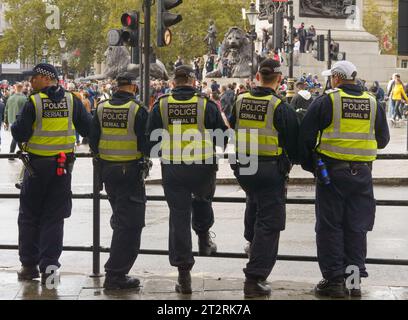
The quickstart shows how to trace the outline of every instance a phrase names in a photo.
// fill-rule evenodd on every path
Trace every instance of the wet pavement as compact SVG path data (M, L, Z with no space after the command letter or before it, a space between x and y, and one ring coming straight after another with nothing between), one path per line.
M171 267L166 256L140 255L130 273L141 278L143 287L137 292L105 293L101 288L102 278L93 279L88 277L92 269L92 253L64 251L61 259L62 282L57 290L47 290L41 287L38 282L18 283L15 272L19 269L18 253L12 250L0 250L0 299L190 299L173 293L177 274L176 269ZM194 293L191 299L242 299L243 270L247 259L205 258L197 257L193 272ZM401 207L377 207L375 228L368 238L368 257L373 258L408 259L408 237L406 232L408 224L408 209ZM274 290L271 299L316 299L311 291L320 278L319 266L314 262L298 262L278 261L269 279ZM314 207L310 205L287 205L287 227L281 236L279 255L316 255L314 227ZM408 299L408 267L402 266L368 265L370 276L365 282L363 299ZM243 236L243 204L214 203L215 223L212 229L216 235L216 242L220 252L235 252L242 253L245 242ZM164 202L149 202L147 206L146 225L142 235L142 249L166 250L168 246L168 208ZM64 246L90 246L92 242L92 200L74 200L72 218L66 220ZM17 233L18 201L0 199L0 244L17 244ZM92 167L90 159L77 159L73 179L73 193L92 193ZM14 184L22 166L19 161L0 160L0 193L17 193ZM391 179L408 177L408 161L377 161L374 167L373 177ZM377 199L408 199L408 184L386 185L375 185L375 195ZM107 201L101 201L101 246L109 247L112 233L109 223L111 210ZM384 152L405 153L406 128L392 129L393 141ZM314 197L313 185L290 184L288 197ZM216 196L243 197L242 189L235 185L218 185ZM163 191L160 185L149 184L146 191L150 195L162 195ZM290 177L304 179L312 176L296 166ZM231 171L227 164L220 166L219 178L232 178ZM3 140L2 154L6 151L4 146L9 144L9 134L2 132ZM160 179L160 167L156 165L152 173L152 179ZM101 269L108 258L108 254L101 254ZM193 234L193 249L197 251L197 238ZM80 146L78 152L88 152L87 146Z
M243 280L234 278L212 278L206 277L199 273L192 273L192 295L184 295L175 293L174 289L176 281L176 276L165 277L161 276L146 276L138 277L141 281L139 288L130 290L113 290L107 291L102 288L104 278L92 278L77 274L62 274L60 283L56 288L48 289L37 281L16 282L16 273L2 271L0 275L0 300L22 300L26 299L35 300L244 300L243 291ZM272 293L270 297L261 297L256 300L327 300L328 298L316 297L313 292L314 284L305 282L283 281L272 281L270 284L272 288ZM362 298L353 298L347 297L342 300L408 300L408 287L367 286L362 289Z

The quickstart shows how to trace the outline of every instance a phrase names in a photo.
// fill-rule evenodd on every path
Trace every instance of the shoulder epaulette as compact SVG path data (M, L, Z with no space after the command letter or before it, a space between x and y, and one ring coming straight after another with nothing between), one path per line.
M374 98L376 98L376 97L375 93L368 91L365 92L367 93Z
M195 96L200 97L205 99L209 99L207 95L206 94L202 92L197 92L199 93L195 93Z
M162 94L159 98L158 96L158 100L162 99L162 98L171 96L171 93L164 93L166 94Z
M97 103L97 107L98 106L101 104L107 102L105 101L109 101L109 99L104 99L106 100L102 100Z
M328 95L332 93L338 92L340 90L337 88L333 88L335 89L330 89L325 91L325 94Z

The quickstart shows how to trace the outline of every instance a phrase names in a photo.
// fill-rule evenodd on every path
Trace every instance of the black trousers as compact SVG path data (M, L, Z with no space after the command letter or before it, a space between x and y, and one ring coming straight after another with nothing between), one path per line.
M319 264L323 277L328 280L345 276L346 267L350 265L358 266L361 277L367 277L365 262L367 251L367 232L373 229L376 207L373 192L371 169L366 165L360 165L352 172L351 168L328 169L331 180L331 184L327 186L317 183L316 190L316 230L317 252Z
M57 176L56 171L57 165L55 159L48 158L31 160L31 164L35 172L35 177L30 177L25 169L20 198L20 204L18 220L19 234L19 254L22 265L27 266L34 266L39 265L40 271L45 273L48 266L60 267L59 259L63 248L63 239L64 219L70 217L72 206L71 179L71 173L61 176Z
M198 234L208 232L214 223L214 213L212 207L212 201L215 192L216 176L217 167L213 165L206 165L162 164L162 174L164 193L170 210L169 229L169 256L170 264L182 270L191 270L195 262L192 252L191 225L194 231Z
M141 176L141 166L137 163L103 163L102 168L102 177L113 213L110 221L113 232L111 244L110 256L105 266L105 270L108 275L124 275L128 274L137 258L140 249L142 229L145 225L146 196L144 183Z
M270 274L276 262L278 252L280 233L285 229L286 215L286 179L284 175L279 172L277 162L259 162L257 174L249 176L245 175L240 175L237 169L234 173L239 183L247 195L247 205L245 213L245 239L251 242L251 252L250 259L245 268L244 272L247 278L254 279L265 280Z
M13 138L10 145L10 153L14 153L16 149L17 145L17 142L13 139L15 138Z

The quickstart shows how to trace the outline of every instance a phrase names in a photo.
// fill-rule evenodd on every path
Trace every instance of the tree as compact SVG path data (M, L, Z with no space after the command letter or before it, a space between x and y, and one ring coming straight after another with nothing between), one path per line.
M107 41L106 36L109 29L121 27L120 18L123 12L134 10L142 11L143 0L30 0L4 0L3 2L7 9L5 17L9 25L0 41L0 62L12 62L19 59L23 62L29 62L40 61L41 53L41 46L46 39L50 51L60 52L58 40L63 29L67 38L66 50L70 56L70 67L80 73L85 73L95 62L101 62L107 47ZM181 55L186 59L190 59L197 55L202 55L207 52L204 40L210 20L214 20L218 31L218 42L222 41L223 36L230 26L244 26L240 9L249 7L250 0L209 0L203 1L185 0L182 5L172 10L183 15L183 21L171 28L173 35L173 42L169 47L157 49L157 56L165 63L173 62L177 55ZM61 14L61 27L57 30L49 30L46 26L46 21L49 16L46 12L46 4L58 6ZM156 8L155 5L152 9L152 32L151 43L155 47L156 31ZM76 57L73 53L81 53Z
M392 0L392 11L388 12L384 12L384 9L379 7L376 1L372 0L365 1L364 19L363 20L364 28L370 33L374 35L378 38L380 42L380 46L382 51L387 54L396 54L397 40L398 9L398 0ZM385 39L388 39L392 47L392 49L387 48L388 45L386 44Z
M53 1L31 0L5 0L6 9L5 18L9 25L0 41L0 61L12 62L18 59L24 62L40 62L42 43L47 40L49 51L61 52L58 41L62 30L66 32L67 42L67 50L71 62L76 61L75 65L71 64L78 72L83 73L89 69L95 59L96 52L102 52L106 42L106 36L101 33L109 17L108 0L57 0ZM46 10L46 5L56 5L61 13L60 28L51 30L46 27L46 22L50 15ZM72 53L75 51L80 52L80 56L75 58Z
M210 20L213 20L217 29L217 42L222 42L225 33L233 26L244 27L244 22L242 18L241 9L249 7L251 0L208 0L204 1L186 1L180 6L173 10L183 16L183 21L171 28L173 35L173 41L170 46L163 48L157 49L157 55L167 66L170 62L174 62L179 54L187 61L195 56L201 56L207 53L207 47L204 41L208 28Z

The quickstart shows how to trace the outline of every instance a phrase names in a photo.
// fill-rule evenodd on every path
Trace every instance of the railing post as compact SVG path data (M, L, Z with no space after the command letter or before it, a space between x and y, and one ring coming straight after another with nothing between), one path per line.
M100 205L101 177L100 166L97 160L93 158L93 272L91 277L101 277L100 270Z

